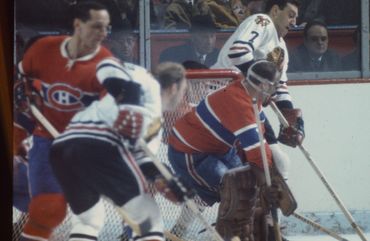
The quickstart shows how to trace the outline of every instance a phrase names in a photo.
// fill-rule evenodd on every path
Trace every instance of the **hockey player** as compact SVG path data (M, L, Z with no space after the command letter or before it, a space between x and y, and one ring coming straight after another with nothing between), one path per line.
M289 158L279 147L277 140L284 144L294 147L302 143L304 136L304 127L301 110L293 107L292 100L287 87L287 77L286 73L288 66L288 54L284 38L290 28L295 26L298 14L299 0L267 0L265 7L265 14L255 14L250 16L240 24L236 30L225 43L220 52L217 62L212 68L232 68L245 73L254 61L260 59L267 59L274 62L282 72L282 75L276 92L272 99L276 104L288 121L290 125L297 128L281 128L277 139L267 119L265 123L266 132L265 136L270 146L276 166L284 178L288 179ZM271 236L271 240L275 239Z
M253 217L259 188L265 186L265 180L262 167L262 161L259 144L256 122L252 106L252 98L257 98L260 112L261 119L265 121L265 116L261 109L263 104L276 90L280 76L275 64L265 60L259 60L250 66L245 80L234 82L229 85L214 92L201 101L198 106L177 121L169 138L168 158L176 173L182 176L197 192L200 197L210 206L221 201L216 229L228 240L235 236L240 237L242 241L253 240ZM240 142L245 158L240 158L235 147L236 142ZM271 150L267 144L265 146L270 167L272 163Z
M277 90L272 99L282 111L290 121L294 120L293 126L297 126L297 130L287 129L282 129L279 135L279 141L290 146L294 147L302 143L304 137L303 124L300 109L294 109L287 87L287 77L286 73L288 64L288 57L286 45L283 38L291 27L295 26L298 10L299 2L296 0L267 0L265 8L266 14L254 14L241 23L237 29L226 42L220 52L219 58L213 68L231 68L246 73L249 67L255 60L262 59L267 59L275 63L278 67L282 74ZM270 144L276 143L275 135L272 132L268 139ZM277 146L271 148L275 150Z
M110 17L106 8L98 3L86 1L75 6L73 23L74 31L73 36L62 36L46 37L39 39L30 46L18 66L19 71L24 77L26 83L40 90L38 98L39 108L48 120L60 131L64 130L70 119L75 113L89 105L93 100L98 99L103 88L96 78L95 73L96 64L104 58L111 56L110 52L100 45L109 30ZM53 140L50 134L41 125L37 125L33 131L33 145L28 154L29 174L29 182L31 193L31 200L28 206L29 217L21 236L21 240L48 240L54 228L62 222L66 214L66 201L50 167L49 160L49 149ZM22 101L29 102L21 94L26 87L24 82L16 86L16 103L21 105Z
M100 100L95 102L89 107L75 115L66 129L53 143L50 156L52 167L61 185L67 200L73 212L79 220L79 225L73 226L68 240L96 240L104 224L104 207L102 203L102 197L109 198L121 213L125 213L125 221L140 228L135 230L134 240L158 241L163 240L163 222L160 216L159 209L148 190L146 178L160 184L161 190L166 196L174 201L180 201L184 198L175 183L165 183L169 186L163 187L163 178L150 158L139 156L140 151L135 142L139 138L151 139L160 129L160 123L162 111L175 106L184 94L186 86L185 72L181 65L170 63L161 64L155 75L161 79L162 90L157 81L142 67L127 63L123 64L114 59L105 59L97 66L97 75L101 83L106 89L108 93ZM134 157L129 150L134 151Z

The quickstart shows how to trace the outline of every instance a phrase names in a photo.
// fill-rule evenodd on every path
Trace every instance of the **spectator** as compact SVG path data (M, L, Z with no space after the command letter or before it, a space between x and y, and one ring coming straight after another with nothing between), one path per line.
M215 24L218 28L235 28L247 17L248 13L246 6L239 0L200 0L197 4L197 9L203 9L203 12L200 14L206 14L211 15Z
M310 72L315 71L332 71L341 70L342 66L340 58L338 54L332 50L328 49L329 38L326 24L320 21L314 21L307 23L304 29L304 41L302 45L298 46L295 50L291 52L290 57L289 72L299 72L306 71Z
M297 23L301 26L304 27L307 23L307 22L315 20L319 20L323 21L324 19L323 13L322 0L302 0L301 4L299 9L300 15L297 19Z
M236 0L231 2L231 5L234 13L237 17L240 23L247 17L254 14L259 13L263 13L264 11L265 5L265 1L263 0ZM240 10L238 11L235 10Z
M134 32L130 31L120 31L116 32L113 32L108 41L107 42L108 47L115 56L125 62L128 62L138 64L139 62L138 58L137 39Z
M173 0L152 0L151 3L152 4L154 13L152 13L156 16L156 20L157 22L155 24L157 29L163 29L165 25L164 18L166 11L167 7L169 6L172 1ZM153 24L152 22L151 24Z
M231 1L231 7L232 11L236 17L239 23L243 21L246 17L250 15L250 11L249 13L246 3L245 5L242 0L233 0L235 1Z
M191 21L192 17L200 15L206 15L211 16L213 20L216 27L221 28L234 28L238 26L249 14L246 4L243 3L246 1L238 0L200 0L196 1L190 0L174 0L168 7L166 11L165 18L165 25L164 23L166 29L189 29L191 26Z
M191 27L192 9L192 4L187 1L189 0L173 0L168 6L165 13L164 18L164 28L167 29L188 29Z
M251 1L247 0L243 0L248 3L246 3L247 10L249 14L250 15L258 13L263 13L265 5L263 0L253 0Z
M193 18L192 23L192 28L190 29L191 37L189 42L183 45L173 47L166 49L161 53L160 58L160 62L169 61L180 63L190 60L196 61L209 67L215 63L219 54L219 50L215 48L216 38L216 28L211 18L207 15L198 15Z

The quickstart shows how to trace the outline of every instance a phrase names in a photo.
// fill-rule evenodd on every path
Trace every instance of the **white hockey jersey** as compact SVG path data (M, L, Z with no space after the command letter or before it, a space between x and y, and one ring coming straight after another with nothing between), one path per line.
M118 115L118 106L113 96L109 94L107 94L98 101L93 102L89 107L84 110L77 113L72 119L63 134L54 141L57 142L72 138L91 138L98 139L109 142L112 144L119 144L122 140L118 133L116 133L112 127ZM160 86L158 81L145 69L136 65L128 63L121 64L115 59L109 58L100 62L97 66L97 77L101 84L108 78L115 77L120 78L126 81L134 81L141 85L142 92L141 100L142 106L147 114L144 121L144 128L150 129L149 126L154 122L160 122L162 115L161 105Z
M280 84L277 90L277 94L275 97L275 101L286 100L291 100L286 84L287 78L286 72L288 67L288 53L284 39L278 36L276 29L273 22L269 16L265 14L254 14L244 20L226 42L221 50L216 63L210 68L217 69L229 69L231 68L240 71L240 69L236 66L241 66L253 60L266 59L275 62L282 72Z

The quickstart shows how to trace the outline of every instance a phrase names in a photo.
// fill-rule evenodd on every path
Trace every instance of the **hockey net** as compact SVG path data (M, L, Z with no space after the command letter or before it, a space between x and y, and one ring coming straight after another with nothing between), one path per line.
M188 86L187 93L175 112L168 112L164 114L164 128L162 142L157 157L163 162L169 165L167 158L167 139L169 131L176 120L187 112L208 94L232 81L239 80L243 77L238 72L230 70L187 70ZM197 216L193 213L185 206L173 204L162 196L153 191L153 194L160 208L165 227L167 240L186 240L190 241L205 240L212 240L211 236ZM129 228L122 223L122 219L111 204L105 201L106 217L105 225L98 239L103 241L129 240ZM50 240L55 241L63 241L68 239L69 232L73 224L71 212L68 210L68 215L64 221L54 232ZM217 216L218 204L216 204L211 207L205 205L197 195L194 200L198 206L201 213L210 224L214 224ZM13 207L13 240L19 240L21 228L27 219L27 214L21 212ZM177 237L170 238L173 234Z

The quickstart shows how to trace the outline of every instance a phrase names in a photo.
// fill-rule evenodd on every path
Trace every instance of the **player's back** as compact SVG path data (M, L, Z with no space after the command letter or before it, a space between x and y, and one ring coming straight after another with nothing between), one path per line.
M250 97L246 94L245 90L240 82L233 82L233 83L212 93L200 102L198 106L177 121L169 138L169 142L176 150L188 153L194 153L198 152L222 154L226 153L235 143L237 131L242 128L250 124L255 122L254 119Z

